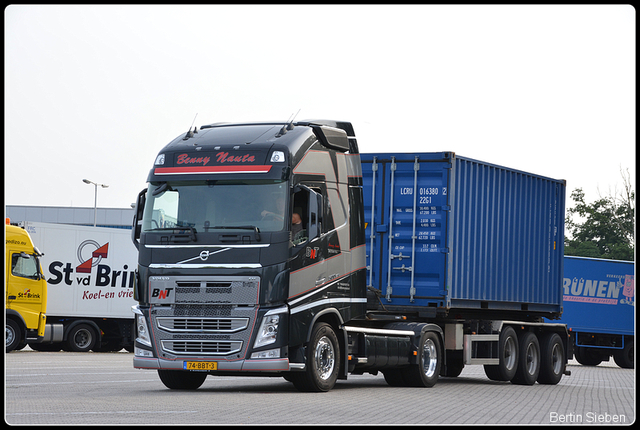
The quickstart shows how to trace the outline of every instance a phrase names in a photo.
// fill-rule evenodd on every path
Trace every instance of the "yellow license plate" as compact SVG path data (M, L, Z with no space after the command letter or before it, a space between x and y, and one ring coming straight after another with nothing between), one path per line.
M217 362L197 362L187 361L189 362L184 362L184 367L183 365L184 370L217 370Z

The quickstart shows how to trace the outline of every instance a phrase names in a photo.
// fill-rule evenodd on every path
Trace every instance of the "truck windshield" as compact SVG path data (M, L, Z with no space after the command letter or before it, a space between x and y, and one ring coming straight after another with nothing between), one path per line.
M11 273L15 276L28 278L33 279L39 279L40 270L39 262L36 255L30 255L23 252L21 253L16 253L12 255L12 264Z
M150 183L148 191L142 226L143 231L150 231L177 228L191 228L199 232L206 232L218 229L240 228L247 229L257 228L261 231L281 231L286 227L285 218L285 209L287 197L287 189L286 182L276 181L221 181L197 181Z

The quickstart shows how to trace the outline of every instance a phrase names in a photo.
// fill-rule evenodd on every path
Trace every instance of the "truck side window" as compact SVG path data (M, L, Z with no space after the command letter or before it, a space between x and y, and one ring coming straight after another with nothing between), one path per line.
M37 261L33 255L29 255L25 253L13 253L12 256L12 265L11 272L14 276L27 278L32 279L39 279Z
M291 240L294 245L298 245L307 241L308 237L309 214L308 205L308 192L302 190L295 193L292 200L292 216L297 213L301 221L301 229L299 229L292 227L292 234Z

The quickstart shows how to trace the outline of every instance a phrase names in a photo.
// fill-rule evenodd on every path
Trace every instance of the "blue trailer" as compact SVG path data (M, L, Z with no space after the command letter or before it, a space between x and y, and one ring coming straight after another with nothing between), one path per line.
M368 285L380 291L386 309L418 309L422 311L449 315L453 312L493 316L500 315L519 319L540 316L557 319L562 311L562 284L564 204L565 182L457 156L451 152L412 154L361 154L367 243Z
M597 365L613 356L616 363L623 368L634 368L634 340L635 336L634 313L635 307L634 262L566 256L564 260L564 279L563 283L564 309L561 321L566 324L570 331L575 359L583 365Z
M456 377L466 364L483 364L488 378L495 380L523 381L522 375L513 377L517 368L521 370L536 360L545 360L543 374L554 374L553 378L541 377L542 381L558 382L568 351L568 342L565 325L543 324L543 318L558 319L562 311L562 294L565 182L460 156L450 152L432 153L361 153L367 266L368 309L370 318L390 314L402 314L415 321L433 321L444 328L446 360L443 375ZM539 338L542 353L526 341L533 337ZM552 362L555 370L549 371Z

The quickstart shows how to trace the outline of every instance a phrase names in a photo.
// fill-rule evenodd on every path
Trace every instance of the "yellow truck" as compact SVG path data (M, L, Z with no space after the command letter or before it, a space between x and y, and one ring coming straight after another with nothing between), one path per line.
M6 343L6 352L22 348L29 342L37 343L43 340L45 333L47 297L47 284L40 265L40 259L42 255L34 245L27 231L20 227L10 224L7 218L6 223L6 265L5 269L6 319L5 339Z

